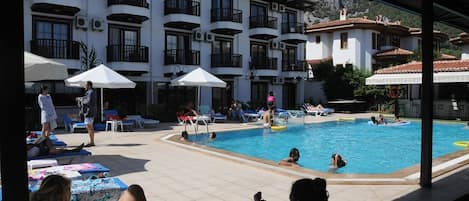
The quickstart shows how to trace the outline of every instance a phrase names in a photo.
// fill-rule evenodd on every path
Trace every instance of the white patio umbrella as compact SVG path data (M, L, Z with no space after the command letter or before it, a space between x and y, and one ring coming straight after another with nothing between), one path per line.
M106 66L102 64L96 67L84 72L67 79L65 81L66 86L75 87L84 87L87 81L91 81L94 88L100 88L101 92L101 116L103 119L103 88L109 88L113 89L124 88L135 88L136 83L130 80Z
M63 64L44 57L43 57L24 51L24 70L25 82L29 82L45 80L63 80L68 77L67 66Z
M171 85L174 86L191 86L198 87L198 104L200 107L200 91L201 87L215 87L222 88L226 87L226 82L220 79L201 68L197 68L189 73L176 78L171 81Z

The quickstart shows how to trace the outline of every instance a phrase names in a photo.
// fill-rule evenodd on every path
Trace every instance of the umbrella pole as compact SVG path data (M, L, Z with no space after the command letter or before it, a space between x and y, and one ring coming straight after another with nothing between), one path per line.
M103 92L103 88L99 89L101 90L101 119L102 123L104 120L104 116L103 101L103 96L104 96Z

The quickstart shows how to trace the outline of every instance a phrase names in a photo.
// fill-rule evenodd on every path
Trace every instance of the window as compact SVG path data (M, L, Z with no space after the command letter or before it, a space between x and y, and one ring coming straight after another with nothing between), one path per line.
M315 37L315 41L318 45L321 41L321 37L320 36L317 36Z
M268 87L268 83L266 82L252 82L251 85L251 106L255 108L261 106L265 106L266 104L266 100Z
M263 43L261 43L251 42L250 52L251 56L251 64L254 65L266 65L267 61L266 56L267 58L267 44Z
M258 4L256 4L252 3L250 7L250 15L251 17L256 16L264 17L266 21L267 19L267 11L266 6Z
M286 47L283 51L282 60L283 58L284 65L288 67L288 66L295 65L296 65L297 56L296 51L297 48L294 46L289 46L291 45L287 46Z
M440 50L440 42L437 40L433 40L433 47L434 51L439 52Z
M349 69L353 68L353 65L351 64L345 64L345 68Z
M337 63L336 68L343 68L344 67L343 64L338 64Z
M128 61L132 60L131 58L135 56L138 51L140 44L140 32L139 28L135 27L130 27L115 25L109 25L108 51L108 60L115 61L123 60L124 61Z
M377 49L375 50L379 49L378 44L378 38L379 34L373 32L372 35L372 49Z
M139 45L140 37L140 32L139 28L135 27L129 27L114 25L109 25L109 39L108 44L111 45L130 45L135 46Z
M392 35L391 38L391 45L395 47L400 47L400 37L396 35Z
M348 33L346 32L342 33L340 35L341 44L340 42L340 48L343 49L347 49L348 47Z
M168 50L173 50L171 49L177 50L175 49L182 50L188 50L192 49L190 47L191 44L190 35L185 33L171 32L167 32L166 34L166 38L165 49Z
M231 0L212 0L212 8L218 8L231 9L233 6L233 1Z
M232 53L233 40L229 38L223 38L217 37L213 43L213 47L212 52L214 54L231 55Z
M46 57L53 58L66 58L70 59L70 55L74 52L77 53L78 44L72 44L71 40L72 36L71 24L71 20L67 20L51 18L40 17L34 16L32 28L33 32L33 39L31 42L31 51L36 54ZM71 46L76 45L76 48Z
M421 49L422 44L422 40L421 39L417 39L417 48L420 49Z

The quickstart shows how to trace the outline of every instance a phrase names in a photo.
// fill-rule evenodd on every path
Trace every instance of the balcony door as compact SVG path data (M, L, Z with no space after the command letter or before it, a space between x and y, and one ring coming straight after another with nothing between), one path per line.
M251 7L250 10L250 15L251 17L255 16L264 17L264 19L267 19L267 10L266 6L253 3L252 3L250 7Z
M282 23L291 23L289 24L297 23L297 13L293 11L288 10L282 14Z
M267 44L263 43L261 43L251 42L250 50L251 58L251 64L258 66L258 65L265 66L267 63Z
M131 55L137 51L140 43L140 33L138 28L109 25L109 37L108 41L109 47L111 51L110 52L114 58L119 58L122 62L122 60L126 61L130 60Z
M266 82L251 82L251 106L256 108L259 107L266 107L266 103L268 91L268 83Z
M167 64L184 64L188 63L184 61L189 61L192 59L191 48L191 40L190 34L171 32L167 32L166 34L165 51L166 62L171 62Z
M212 0L212 8L220 8L224 10L229 10L233 8L233 0Z
M214 58L213 58L219 66L234 66L232 65L233 45L233 40L228 38L221 38L217 37L213 44L213 46L212 53ZM215 60L220 59L219 62Z
M71 43L70 41L71 37L71 23L67 21L63 20L59 20L38 18L34 17L33 20L33 40L31 49L35 49L34 52L42 56L53 58L67 58L67 55L69 55L70 48L69 47Z
M282 58L285 66L287 67L291 67L292 65L296 65L297 55L297 48L294 46L287 45L283 52Z

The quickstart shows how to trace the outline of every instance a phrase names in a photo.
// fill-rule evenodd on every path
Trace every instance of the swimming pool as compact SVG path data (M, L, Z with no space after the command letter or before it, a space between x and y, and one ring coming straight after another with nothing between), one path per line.
M400 126L372 126L368 124L368 120L357 120L349 122L340 121L301 125L289 125L287 130L279 132L272 132L267 129L256 129L218 133L216 140L210 141L207 134L201 134L189 137L189 140L204 145L249 156L277 162L282 159L287 157L291 147L299 148L301 157L298 162L302 167L323 172L328 172L332 153L340 153L348 163L345 167L339 169L336 173L361 174L388 174L419 163L420 157L421 123L417 120L408 125ZM452 144L456 141L467 140L469 136L469 130L464 129L464 125L435 122L433 132L433 159L463 149Z

